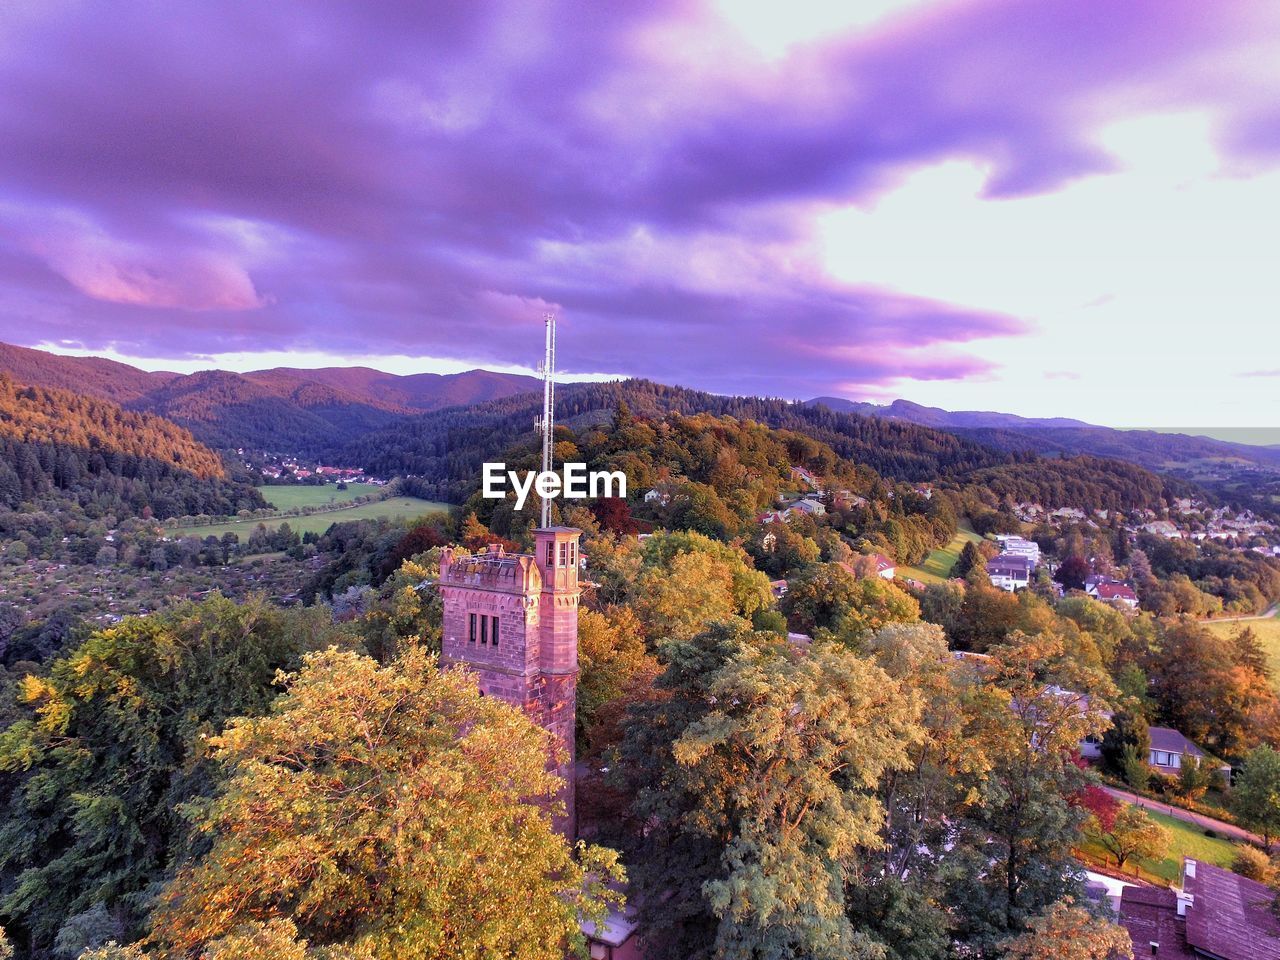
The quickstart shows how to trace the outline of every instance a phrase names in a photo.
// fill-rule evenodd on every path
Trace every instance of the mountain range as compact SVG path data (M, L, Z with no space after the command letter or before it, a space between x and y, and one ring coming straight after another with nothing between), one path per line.
M955 433L996 449L1029 451L1045 455L1091 455L1129 461L1153 470L1174 471L1208 463L1249 465L1280 469L1280 448L1226 441L1209 437L1145 430L1108 428L1069 418L1029 418L1005 413L982 411L949 411L900 399L886 405L821 396L806 402L810 405L822 405L836 411L907 422Z
M438 456L449 435L420 422L425 417L452 408L484 406L519 397L523 399L514 408L521 423L541 386L537 378L477 369L462 373L394 375L366 367L276 368L240 373L213 369L185 375L171 372L148 372L104 358L66 356L0 343L0 369L19 383L64 389L118 403L125 409L159 415L189 430L197 440L216 448L244 447L311 457L335 458L368 453L372 437L382 452L399 437L429 435ZM951 434L980 448L1014 454L1085 455L1116 459L1199 482L1217 480L1237 491L1251 482L1250 471L1264 471L1271 479L1280 468L1280 449L1187 435L1103 427L1070 418L1033 419L999 412L951 411L900 400L886 406L822 396L797 406L820 407L858 419L907 423ZM380 454L377 460L389 466L395 460ZM725 406L708 399L697 406ZM687 408L691 402L683 398L676 406Z
M148 372L105 358L66 356L0 343L0 368L19 383L63 389L115 402L128 410L157 414L188 429L199 441L218 448L242 447L313 456L333 449L363 434L417 414L454 406L479 403L540 389L539 379L478 369L455 374L424 373L400 376L362 367L309 369L279 368L241 373L213 369L185 375L171 372Z

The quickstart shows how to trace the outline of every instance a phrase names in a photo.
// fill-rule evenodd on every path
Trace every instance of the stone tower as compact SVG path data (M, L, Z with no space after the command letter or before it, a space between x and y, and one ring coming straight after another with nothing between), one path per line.
M567 784L563 795L568 821L557 825L572 837L576 831L574 760L578 658L577 635L579 593L578 578L579 529L551 527L535 530L535 554L507 554L497 545L475 555L446 548L440 562L440 586L443 603L442 666L464 665L478 674L481 692L521 707L539 724L557 736L566 751L566 760L555 768Z

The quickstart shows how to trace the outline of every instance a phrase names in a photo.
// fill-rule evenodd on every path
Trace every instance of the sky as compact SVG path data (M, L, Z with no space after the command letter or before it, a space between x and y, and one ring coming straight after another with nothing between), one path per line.
M530 368L540 356L543 313L559 316L559 364L569 377L641 376L710 390L801 399L822 395L1078 418L1117 427L1280 427L1280 4L1267 0L862 0L847 2L684 0L187 2L11 0L0 6L0 340L172 370L361 364L397 372Z

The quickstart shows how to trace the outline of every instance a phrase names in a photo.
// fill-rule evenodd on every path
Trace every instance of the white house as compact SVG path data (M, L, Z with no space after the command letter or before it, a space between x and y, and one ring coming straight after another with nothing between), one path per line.
M800 510L812 516L820 516L826 514L826 507L820 502L813 499L806 498L798 501L792 505L792 509Z
M877 575L883 579L891 581L896 577L896 564L881 554L874 554L872 558L876 561Z
M998 535L995 539L1000 542L1003 554L1026 557L1030 559L1034 566L1038 566L1041 559L1041 551L1039 545L1035 542L1016 535Z
M1085 591L1087 595L1102 602L1136 611L1139 605L1139 599L1131 586L1123 582L1104 578L1091 578L1086 582Z
M1209 757L1195 744L1174 728L1149 727L1150 747L1148 762L1151 767L1162 774L1177 776L1187 758L1191 758L1200 763L1206 762ZM1230 766L1220 764L1215 767L1229 782L1231 771Z
M1012 592L1029 587L1036 566L1029 558L1008 554L1002 554L987 564L987 572L993 586Z

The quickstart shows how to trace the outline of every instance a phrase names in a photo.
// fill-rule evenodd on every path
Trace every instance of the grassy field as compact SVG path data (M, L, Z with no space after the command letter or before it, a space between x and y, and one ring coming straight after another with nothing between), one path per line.
M1201 828L1158 812L1147 811L1147 815L1170 831L1171 843L1163 860L1131 860L1125 864L1125 872L1140 875L1148 879L1157 879L1174 884L1180 879L1183 859L1189 857L1218 866L1229 868L1236 854L1236 844L1220 837L1207 837ZM1096 843L1086 843L1081 846L1084 853L1115 865L1104 849Z
M203 526L179 528L171 532L173 536L196 536L204 538L210 535L219 537L228 532L237 533L243 541L260 521L272 530L284 522L301 535L307 532L323 533L334 523L382 517L395 520L413 518L436 512L446 511L450 508L448 504L409 497L395 497L377 502L306 516L256 520L231 521Z
M1244 627L1250 628L1258 637L1267 655L1274 682L1280 685L1280 614L1269 619L1257 620L1208 622L1204 625L1214 632L1222 636L1231 636Z
M265 485L259 488L264 498L272 507L283 512L298 510L305 507L321 507L346 502L364 496L378 493L382 488L372 484L350 483L346 490L339 490L336 484L326 484L322 486L284 485Z
M949 578L951 571L966 543L970 542L979 543L984 539L973 530L967 521L962 521L956 535L945 547L932 551L920 567L899 566L897 572L899 578L914 579L927 584L944 582Z

